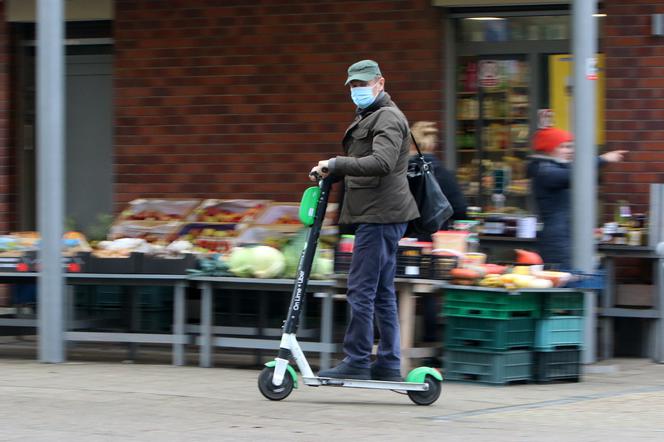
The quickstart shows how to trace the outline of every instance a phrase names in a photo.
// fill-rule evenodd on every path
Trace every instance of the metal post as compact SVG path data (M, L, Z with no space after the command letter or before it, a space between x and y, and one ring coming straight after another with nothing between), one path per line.
M656 252L659 257L656 261L655 280L655 307L657 311L657 317L654 324L655 336L654 343L655 347L654 352L654 361L660 363L664 363L664 242L660 242L656 248Z
M457 81L456 74L455 31L455 23L453 19L445 17L442 24L444 28L445 35L444 54L444 75L443 84L448 85L444 93L444 100L445 144L444 149L445 159L444 163L447 168L451 170L456 170L458 165L457 152L458 146L456 146L456 113L457 115L455 87Z
M333 306L334 302L333 297L335 291L331 290L322 294L321 319L321 329L320 342L324 349L320 354L320 368L325 369L330 368L331 351L330 348L333 342Z
M200 336L199 365L202 367L212 367L212 358L213 346L212 342L213 334L213 311L214 307L213 298L213 289L211 283L204 283L200 285L202 290L201 296L200 329Z
M593 15L596 11L596 0L574 0L572 13L573 27L574 87L574 126L576 151L573 165L572 182L572 262L574 267L582 271L591 272L594 266L594 231L596 220L596 162L595 123L596 119L595 98L596 81L594 80L597 39L596 21ZM585 296L586 305L585 342L583 354L583 363L591 363L595 361L595 338L596 318L593 292L587 292Z
M173 364L180 366L185 365L186 322L186 283L182 282L178 282L173 288L174 298L174 307L173 330L174 339L173 346Z
M41 235L40 256L41 270L38 281L39 351L39 358L41 362L57 363L65 361L64 342L64 283L62 271L61 248L63 229L64 197L63 186L64 164L64 68L63 53L64 43L63 0L38 0L37 39L37 94L38 206L38 229Z

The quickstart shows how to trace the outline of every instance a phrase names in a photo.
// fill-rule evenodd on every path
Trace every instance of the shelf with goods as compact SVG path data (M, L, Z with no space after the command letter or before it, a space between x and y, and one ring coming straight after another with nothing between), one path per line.
M528 64L518 59L489 61L495 66L495 79L491 82L483 81L480 64L485 62L474 57L462 58L458 80L457 97L457 125L456 146L458 154L457 176L460 184L471 204L482 206L490 205L490 196L498 191L508 199L505 203L525 206L524 198L527 194L528 184L526 178L526 158L530 151L528 143L530 134L529 105Z

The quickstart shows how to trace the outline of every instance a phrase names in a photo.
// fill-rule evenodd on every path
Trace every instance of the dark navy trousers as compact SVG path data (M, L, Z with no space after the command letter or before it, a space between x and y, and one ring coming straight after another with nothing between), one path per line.
M380 336L376 364L382 367L400 369L400 333L394 281L396 269L396 255L399 241L405 232L408 223L397 224L361 224L357 227L352 259L347 284L347 300L351 308L351 316L344 341L345 362L355 367L366 368L370 366L374 337L374 315Z

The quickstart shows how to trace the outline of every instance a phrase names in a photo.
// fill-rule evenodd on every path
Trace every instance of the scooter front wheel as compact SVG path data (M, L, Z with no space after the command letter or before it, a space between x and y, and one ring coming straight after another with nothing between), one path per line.
M420 405L430 405L434 403L439 397L442 389L441 382L436 379L430 375L426 375L424 382L429 385L429 389L426 391L408 391L407 393L409 397L415 404Z
M280 386L278 386L273 384L274 367L266 367L261 372L258 378L258 386L259 390L263 396L270 400L277 401L285 399L292 391L294 387L293 379L287 371Z

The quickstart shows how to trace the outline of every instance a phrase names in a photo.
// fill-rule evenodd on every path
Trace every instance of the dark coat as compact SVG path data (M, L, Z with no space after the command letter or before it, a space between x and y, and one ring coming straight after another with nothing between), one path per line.
M330 173L337 176L344 176L345 192L339 222L341 224L378 223L383 224L408 222L420 216L417 207L410 192L406 175L408 163L410 142L410 133L407 120L403 114L391 100L388 94L382 93L372 106L358 113L357 117L347 130L342 141L345 155L334 158L330 165Z
M538 235L538 249L545 263L558 265L562 269L571 269L571 173L571 163L563 163L549 157L534 155L528 165L527 174L531 181L531 188L536 202L539 219L543 224L543 229ZM604 162L598 159L598 166Z

